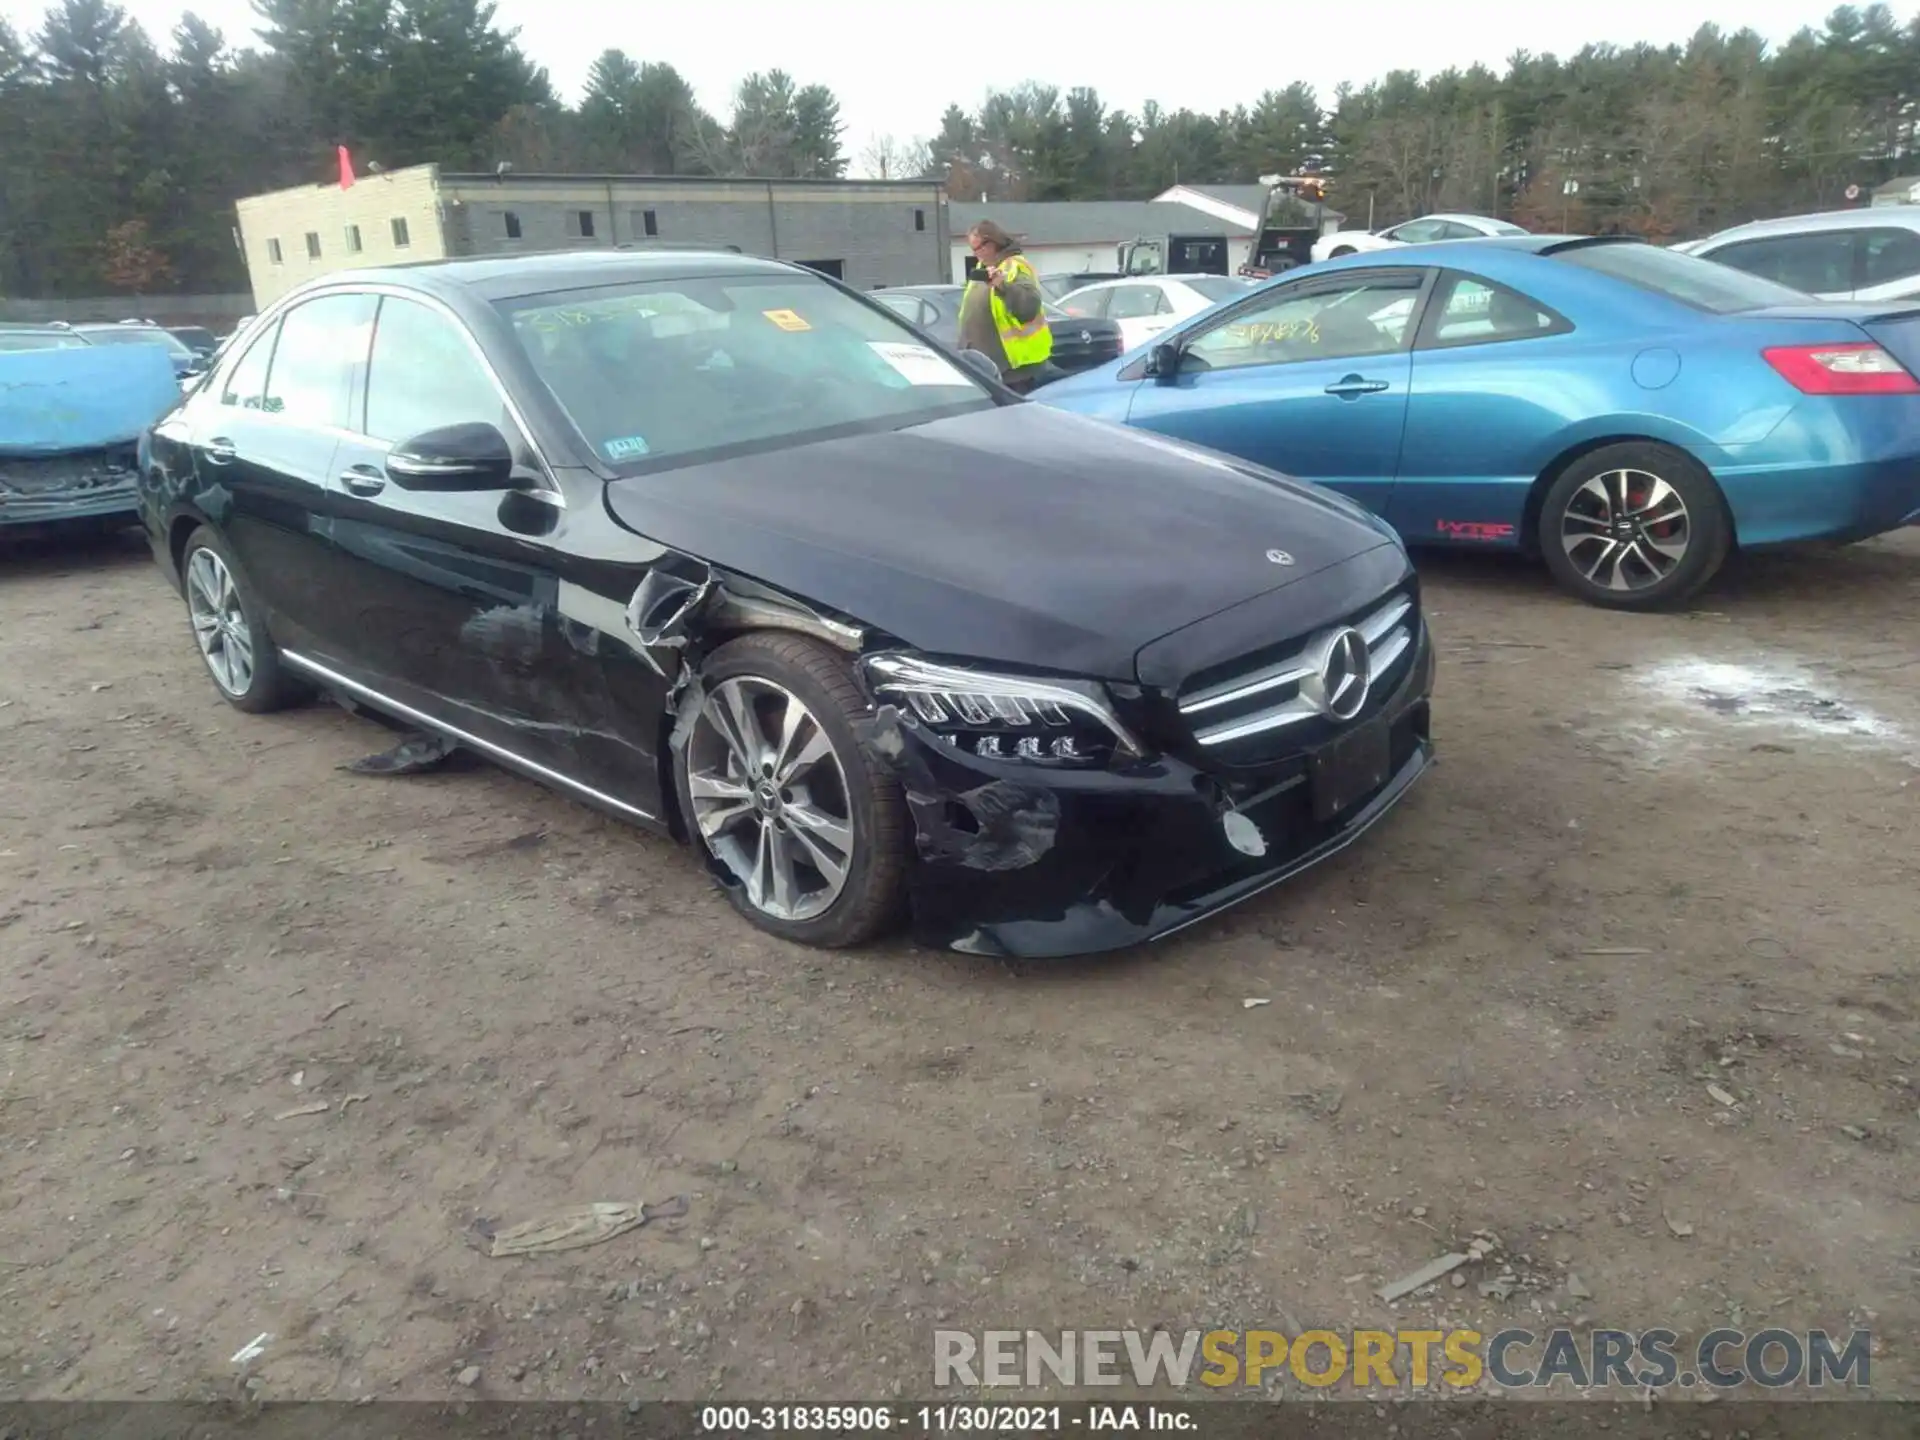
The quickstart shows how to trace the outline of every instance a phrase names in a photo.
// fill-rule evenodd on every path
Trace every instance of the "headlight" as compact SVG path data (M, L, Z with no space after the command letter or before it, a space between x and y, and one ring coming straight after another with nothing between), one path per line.
M862 662L867 685L876 696L895 702L940 742L984 758L1037 763L1057 767L1098 768L1116 759L1142 759L1147 751L1115 715L1103 687L1091 682L1038 679L935 664L908 656L884 653Z

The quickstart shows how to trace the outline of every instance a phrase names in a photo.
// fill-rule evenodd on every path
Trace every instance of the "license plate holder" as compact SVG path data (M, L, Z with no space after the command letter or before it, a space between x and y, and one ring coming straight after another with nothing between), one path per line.
M1378 788L1388 777L1391 753L1391 731L1386 716L1376 716L1317 750L1310 758L1309 769L1314 819L1319 822L1331 821Z

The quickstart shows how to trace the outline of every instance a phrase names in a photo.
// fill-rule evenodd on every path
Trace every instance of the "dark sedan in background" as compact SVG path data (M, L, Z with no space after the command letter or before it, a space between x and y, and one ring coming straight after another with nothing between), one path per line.
M218 349L220 340L211 329L200 326L170 326L167 331L194 353L204 359L210 359Z
M1121 329L1116 322L1100 319L1078 320L1048 300L1046 310L1053 341L1052 362L1067 373L1074 373L1106 363L1122 354ZM958 347L959 308L964 286L902 286L875 292L871 297L926 333L948 345Z
M202 385L152 429L141 456L143 521L218 691L241 711L276 709L314 686L696 845L738 910L766 931L807 944L852 945L878 935L910 906L920 938L978 954L1052 955L1113 948L1174 931L1340 850L1392 808L1428 766L1432 656L1414 572L1392 530L1349 501L1235 461L1021 400L939 350L885 309L805 268L732 254L603 252L465 260L340 272L297 289L260 316Z

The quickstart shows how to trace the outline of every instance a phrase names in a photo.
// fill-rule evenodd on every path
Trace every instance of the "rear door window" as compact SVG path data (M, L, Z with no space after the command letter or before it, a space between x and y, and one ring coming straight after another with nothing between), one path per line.
M323 295L287 311L280 323L280 337L269 369L262 409L302 425L343 430L350 424L353 383L366 361L377 298L369 293Z
M1860 231L1861 288L1882 286L1912 280L1920 287L1920 235L1911 230L1889 227Z
M1776 306L1805 305L1809 294L1710 260L1637 241L1610 242L1569 245L1546 252L1556 261L1591 270L1699 310L1729 314Z
M277 323L267 327L248 347L228 373L220 395L221 405L257 410L262 407L268 370L279 328Z
M1066 313L1076 318L1107 318L1108 308L1114 290L1110 287L1082 291L1072 294L1060 303Z
M1563 332L1572 328L1561 316L1512 289L1465 274L1444 273L1430 304L1420 343L1423 348L1445 348L1531 338Z
M1146 285L1124 285L1115 287L1111 292L1106 317L1116 320L1147 318L1160 313L1170 313L1171 307L1161 287Z
M878 303L912 324L923 326L930 324L933 318L928 305L916 297L909 296L880 294L873 297Z
M1703 258L1782 284L1810 295L1850 294L1854 288L1854 233L1849 229L1767 237L1733 243L1707 252Z

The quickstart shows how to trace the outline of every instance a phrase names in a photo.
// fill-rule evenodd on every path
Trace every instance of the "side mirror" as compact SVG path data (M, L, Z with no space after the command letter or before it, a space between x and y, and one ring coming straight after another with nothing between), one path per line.
M1002 377L997 364L988 356L982 352L972 349L962 349L960 353L960 358L985 378L998 383Z
M419 491L487 491L513 488L513 455L508 441L496 426L486 423L470 423L430 430L392 448L385 465L389 477L401 488Z
M1178 374L1181 364L1182 352L1176 344L1168 342L1155 344L1149 352L1146 370L1147 375L1163 380L1170 380Z

